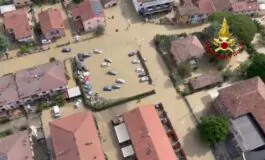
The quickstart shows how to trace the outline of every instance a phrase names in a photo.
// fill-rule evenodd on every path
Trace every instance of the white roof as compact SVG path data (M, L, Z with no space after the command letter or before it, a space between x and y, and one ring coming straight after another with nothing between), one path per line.
M261 10L265 10L265 4L260 4L259 7Z
M121 148L123 156L124 158L134 155L135 153L133 149L132 145L128 145L130 146L123 147L122 150Z
M122 123L114 127L115 132L117 136L119 144L120 143L122 143L130 139L129 136L128 131L125 125L125 123Z
M53 109L55 113L59 113L60 109L59 111L59 107L60 106L56 105L52 107L54 108Z
M6 5L0 6L0 11L2 15L3 13L16 10L16 8L14 4L9 4L11 5Z
M68 94L68 98L73 98L74 97L82 95L81 94L80 88L77 86L78 87L71 88L67 90Z

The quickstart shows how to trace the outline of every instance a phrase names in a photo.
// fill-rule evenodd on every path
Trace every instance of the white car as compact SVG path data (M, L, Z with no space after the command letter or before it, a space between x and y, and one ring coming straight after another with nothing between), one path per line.
M50 44L51 42L51 40L47 39L42 39L41 42L43 44Z
M142 77L140 78L140 82L145 82L149 80L149 77L147 76Z
M136 68L135 71L137 73L144 72L144 69L139 67L140 68Z
M104 62L102 63L101 64L102 69L103 68L110 67L110 63Z
M98 49L94 49L93 51L95 54L99 54L103 53L103 51Z
M118 78L118 80L117 78L115 82L120 84L124 84L125 82L125 80L123 79Z
M81 107L82 101L81 99L78 99L75 104L74 107L77 108Z
M59 107L60 106L56 105L52 107L54 108L52 110L54 118L57 118L61 116Z
M134 59L136 60L132 60L132 64L140 64L140 60Z

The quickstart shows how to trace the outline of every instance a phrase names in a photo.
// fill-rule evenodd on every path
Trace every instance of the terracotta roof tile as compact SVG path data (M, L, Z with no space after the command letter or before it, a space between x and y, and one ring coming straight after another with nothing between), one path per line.
M221 74L217 72L211 72L204 74L200 76L194 78L189 81L190 84L193 90L200 89L210 85L215 84L219 82L222 82L223 80L223 78Z
M204 14L213 13L215 11L215 7L212 0L185 0L182 5L178 8L179 10L179 14L182 15L189 15L200 14Z
M0 106L6 105L6 104L18 101L19 99L18 93L17 92L17 88L15 80L15 78L14 74L9 74L11 75L5 75L7 76L0 77Z
M225 10L231 8L231 5L230 0L213 0L213 3L215 8L217 12Z
M124 121L128 130L129 135L131 139L138 160L176 160L177 158L174 152L169 139L161 122L158 115L156 110L153 105L145 105L147 106L142 106L132 110L128 112L123 115Z
M265 133L265 101L265 86L261 79L258 77L254 77L256 78L249 79L235 84L226 88L219 90L219 95L216 100L218 102L224 105L225 109L227 109L229 113L231 113L232 118L236 118L240 116L244 115L248 113L251 113Z
M178 63L180 63L185 62L191 58L198 58L202 57L205 52L204 48L199 40L196 36L190 36L182 39L171 41L171 46L170 51L174 58L174 60Z
M55 29L64 29L64 27L63 18L60 10L59 9L55 9L49 8L49 9L40 13L39 13L38 17L39 17L40 24L42 31L42 32L44 35L48 34Z
M56 160L105 160L104 154L101 145L100 141L93 117L92 112L82 112L80 113L74 114L70 116L66 117L50 122L50 127L52 140L56 157Z
M233 11L237 12L248 11L254 11L259 9L258 2L256 1L250 1L246 0L242 1L235 0L231 0L232 7Z
M7 12L4 13L3 18L4 24L6 29L13 29L14 31L15 38L18 39L26 37L28 37L32 36L32 32L31 27L30 27L28 18L27 13L25 9L18 9L18 10Z

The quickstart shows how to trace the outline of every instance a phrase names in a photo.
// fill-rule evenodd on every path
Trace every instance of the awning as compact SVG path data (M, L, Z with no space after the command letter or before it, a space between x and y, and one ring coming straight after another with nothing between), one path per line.
M130 139L129 136L128 131L125 125L125 123L122 123L114 127L115 132L118 139L118 142L121 143L122 143Z
M68 96L68 98L71 98L76 97L81 95L80 89L77 85L77 87L71 88L67 90Z
M130 145L125 147L124 147L120 150L122 150L123 157L125 158L131 156L133 156L135 153L133 149L132 145Z

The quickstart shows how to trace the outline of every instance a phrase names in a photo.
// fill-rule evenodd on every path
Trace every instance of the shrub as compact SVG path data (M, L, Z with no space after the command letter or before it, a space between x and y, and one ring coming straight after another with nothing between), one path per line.
M0 124L3 124L9 122L11 120L7 117L4 117L0 120Z
M177 70L179 74L182 78L186 78L192 75L191 74L192 69L190 64L188 63L181 63L183 64L180 64L177 66Z
M56 60L56 58L55 57L51 57L49 60L49 62L55 62Z
M23 54L31 52L30 51L29 47L26 45L21 45L20 48L20 53Z
M7 129L7 130L0 132L0 137L5 137L13 134L13 131L11 129Z

